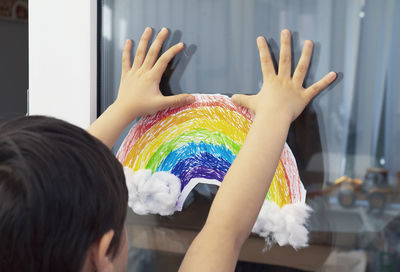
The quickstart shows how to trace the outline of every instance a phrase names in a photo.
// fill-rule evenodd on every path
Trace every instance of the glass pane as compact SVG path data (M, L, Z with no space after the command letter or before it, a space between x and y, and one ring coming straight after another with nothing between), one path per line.
M311 67L304 85L310 85L332 69L341 75L334 87L326 90L313 101L291 127L287 141L296 158L301 178L307 190L307 202L314 210L308 226L310 233L310 246L297 252L288 247L275 247L266 252L262 252L264 240L252 235L245 244L236 271L292 271L304 270L339 271L398 271L400 266L400 144L400 81L398 74L400 67L400 2L395 0L378 1L370 0L190 0L102 0L101 111L116 98L119 83L122 47L127 38L132 39L136 45L145 27L150 26L157 32L165 25L171 32L166 47L181 41L185 43L185 49L170 65L161 83L161 89L165 95L187 92L192 93L255 94L263 84L255 39L260 35L266 36L276 60L278 55L280 31L284 28L292 30L294 63L298 62L303 42L307 39L313 40L315 44ZM129 271L176 271L190 243L205 221L211 203L217 189L210 185L197 186L186 203L184 210L168 217L150 215L140 216L129 211L127 225L131 244L130 251Z

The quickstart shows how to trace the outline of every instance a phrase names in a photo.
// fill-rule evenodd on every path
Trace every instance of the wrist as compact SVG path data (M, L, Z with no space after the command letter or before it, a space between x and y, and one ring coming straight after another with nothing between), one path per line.
M264 107L266 108L259 109L255 114L255 120L261 119L263 120L267 119L271 119L271 118L282 124L286 124L290 126L293 120L293 117L285 110L281 108L276 108L278 107L273 108L269 107Z
M107 109L106 111L110 112L112 114L116 121L121 122L125 125L127 125L134 121L136 118L140 117L137 113L134 108L130 107L117 99L117 100L112 103Z

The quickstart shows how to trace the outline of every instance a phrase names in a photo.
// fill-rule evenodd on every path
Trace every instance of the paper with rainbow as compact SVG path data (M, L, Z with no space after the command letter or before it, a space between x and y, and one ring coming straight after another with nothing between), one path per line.
M250 128L254 115L245 108L234 105L228 96L220 95L213 95L195 94L196 99L194 103L180 107L167 109L150 116L143 117L134 125L125 139L117 155L118 158L124 166L129 194L129 205L137 214L146 214L151 213L163 215L170 215L177 211L181 211L186 198L193 188L200 183L213 184L219 186L240 149ZM264 204L252 231L265 238L268 247L277 242L280 246L290 244L296 249L306 246L308 241L308 231L304 226L311 210L305 203L306 192L300 180L295 159L289 147L286 143Z

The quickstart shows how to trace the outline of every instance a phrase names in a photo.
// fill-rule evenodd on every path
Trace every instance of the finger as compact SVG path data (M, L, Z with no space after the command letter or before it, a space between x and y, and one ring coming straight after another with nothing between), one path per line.
M305 41L300 59L296 68L293 76L293 80L298 83L303 84L305 76L306 76L309 66L312 53L313 44L312 41L306 40L308 41Z
M167 50L157 61L152 69L154 72L155 77L161 79L162 75L165 71L167 67L169 62L184 48L184 44L182 43L178 43Z
M335 80L337 75L336 74L335 72L331 72L327 74L322 78L322 79L315 83L311 86L305 90L305 96L307 97L308 101L312 100L313 98L330 84Z
M142 65L145 58L148 44L149 41L151 36L152 30L150 27L147 27L141 37L136 53L133 64L132 69L136 70L140 68Z
M263 77L264 79L272 75L276 75L275 71L271 57L268 46L266 42L265 38L261 36L257 38L257 45L259 50L259 54L261 66Z
M195 97L193 95L187 94L178 94L180 95L176 95L163 97L163 108L172 107L176 107L181 106L192 103L195 101Z
M286 29L282 31L281 36L281 47L279 60L278 73L279 76L288 77L290 77L291 71L291 54L290 35L290 31Z
M146 69L151 69L156 61L163 43L168 35L168 31L166 28L162 28L162 29L159 33L151 46L147 55L143 63L143 68Z
M252 97L248 95L236 94L231 97L231 100L235 105L240 106L247 107L245 108L250 108L250 97Z
M131 40L127 40L124 46L122 54L122 74L124 74L128 72L131 68L131 62L130 57L131 59L132 42Z

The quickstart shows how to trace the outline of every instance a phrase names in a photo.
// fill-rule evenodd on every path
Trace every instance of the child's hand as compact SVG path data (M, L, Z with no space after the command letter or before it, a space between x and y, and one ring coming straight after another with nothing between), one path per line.
M138 45L132 66L131 59L132 42L129 39L124 46L122 57L122 72L120 86L117 98L113 105L123 111L132 121L136 118L143 115L156 113L158 111L168 107L180 106L194 101L194 97L187 94L183 94L165 97L161 93L159 87L160 80L168 64L172 59L176 55L183 49L184 45L181 43L174 45L158 58L159 53L164 41L168 35L168 31L165 27L159 33L146 54L148 43L152 34L152 29L148 27L145 30Z
M265 112L265 114L282 114L291 121L295 120L300 114L308 103L321 91L336 79L336 73L331 72L324 76L322 79L306 89L302 86L308 69L312 52L313 43L309 40L305 41L301 57L292 77L291 74L291 55L290 34L289 30L283 30L281 34L281 48L279 61L278 74L276 74L271 58L267 43L263 37L257 37L257 43L259 50L263 79L263 85L260 91L257 95L233 95L232 100L235 104L247 107L257 115Z

